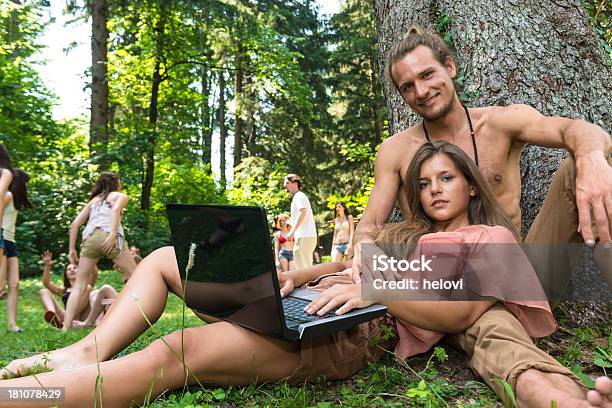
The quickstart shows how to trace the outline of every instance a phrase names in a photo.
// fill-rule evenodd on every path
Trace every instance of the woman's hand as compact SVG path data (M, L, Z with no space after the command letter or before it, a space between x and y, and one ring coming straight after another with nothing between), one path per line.
M308 314L316 313L322 315L338 307L335 313L337 316L348 312L356 308L364 308L375 303L372 301L366 301L361 298L361 284L337 284L324 291L307 306L305 310Z
M54 262L52 258L52 254L51 252L47 250L48 251L44 251L41 257L44 264L48 266L52 266Z
M78 253L77 253L76 249L70 249L69 252L69 259L71 264L78 265L79 261Z
M109 234L109 235L104 241L101 246L101 250L105 255L109 255L112 251L113 249L117 247L117 235L115 234Z
M294 283L293 279L288 276L284 273L282 272L278 272L280 273L277 273L280 289L280 291L281 297L285 297L294 290Z

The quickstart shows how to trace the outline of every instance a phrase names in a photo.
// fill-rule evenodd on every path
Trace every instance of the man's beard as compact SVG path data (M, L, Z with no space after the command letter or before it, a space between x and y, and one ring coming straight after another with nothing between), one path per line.
M453 99L451 98L448 102L439 112L433 113L429 115L423 114L421 114L421 116L424 120L431 121L435 121L443 117L452 111L453 107Z

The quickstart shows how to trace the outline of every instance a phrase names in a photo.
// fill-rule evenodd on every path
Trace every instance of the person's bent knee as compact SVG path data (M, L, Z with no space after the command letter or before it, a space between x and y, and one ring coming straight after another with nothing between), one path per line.
M176 332L169 335L165 336L163 340L159 339L150 344L144 351L147 353L148 360L152 362L157 367L163 367L170 368L178 365L182 365L180 359L184 354L180 333Z

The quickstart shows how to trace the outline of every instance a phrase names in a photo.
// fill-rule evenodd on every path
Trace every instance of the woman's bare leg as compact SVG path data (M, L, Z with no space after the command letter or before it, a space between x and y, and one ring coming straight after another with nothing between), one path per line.
M67 331L72 326L72 322L81 311L90 303L87 295L88 287L92 278L98 259L81 256L79 260L76 282L73 287L67 302L66 307L62 330Z
M5 286L7 277L7 265L6 258L2 255L2 251L0 249L0 295L3 295L4 293Z
M16 323L16 314L19 289L19 268L18 257L10 257L5 263L7 267L8 275L8 296L7 300L8 310L8 327L9 331L16 331L20 330Z
M289 262L286 258L282 257L278 257L280 258L281 269L284 273L285 272L290 270L289 266Z
M299 344L281 341L226 322L222 322L184 330L184 351L186 367L203 383L246 385L255 382L278 380L291 375L300 362ZM185 371L180 361L164 342L157 340L145 349L121 358L98 364L100 373L103 377L101 406L129 407L134 400L139 405L143 403L149 388L153 384L151 400L165 391L179 388L185 383ZM98 365L92 364L73 370L39 374L35 380L32 376L0 382L0 387L40 387L39 380L45 387L64 386L66 398L62 406L71 407L92 406L94 397L95 382L98 374ZM181 331L166 336L165 341L181 356ZM196 383L194 377L190 375L187 383Z
M135 270L136 270L137 266L136 262L135 262L132 254L128 251L122 251L122 253L116 257L113 261L118 266L121 271L123 276L127 281L131 277Z
M39 292L39 296L45 312L50 311L56 314L59 319L63 322L64 315L64 311L63 307L59 304L53 294L46 288L42 288Z
M165 247L155 251L143 260L132 277L114 301L102 323L81 340L64 348L28 358L13 361L4 369L0 371L0 379L5 370L15 373L19 373L21 367L30 367L35 364L45 364L56 371L82 366L96 362L96 344L99 361L104 361L110 358L123 349L132 342L149 327L142 313L153 323L160 317L165 308L168 292L173 292L182 298L182 290L173 247Z
M82 325L86 327L92 326L98 317L103 311L104 306L102 302L107 299L114 299L117 295L116 290L110 285L103 285L99 290L93 291L90 295L90 306L91 310L85 321L84 320Z

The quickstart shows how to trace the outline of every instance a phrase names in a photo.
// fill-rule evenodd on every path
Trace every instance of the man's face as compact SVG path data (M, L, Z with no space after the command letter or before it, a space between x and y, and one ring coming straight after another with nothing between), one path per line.
M392 76L404 100L413 111L427 120L433 121L442 117L451 110L455 94L453 79L456 74L456 67L450 58L444 66L435 58L431 49L424 46L419 46L407 54L402 59L395 63L392 69Z
M285 190L291 194L294 194L297 190L297 182L293 182L286 179L284 181L284 186Z

